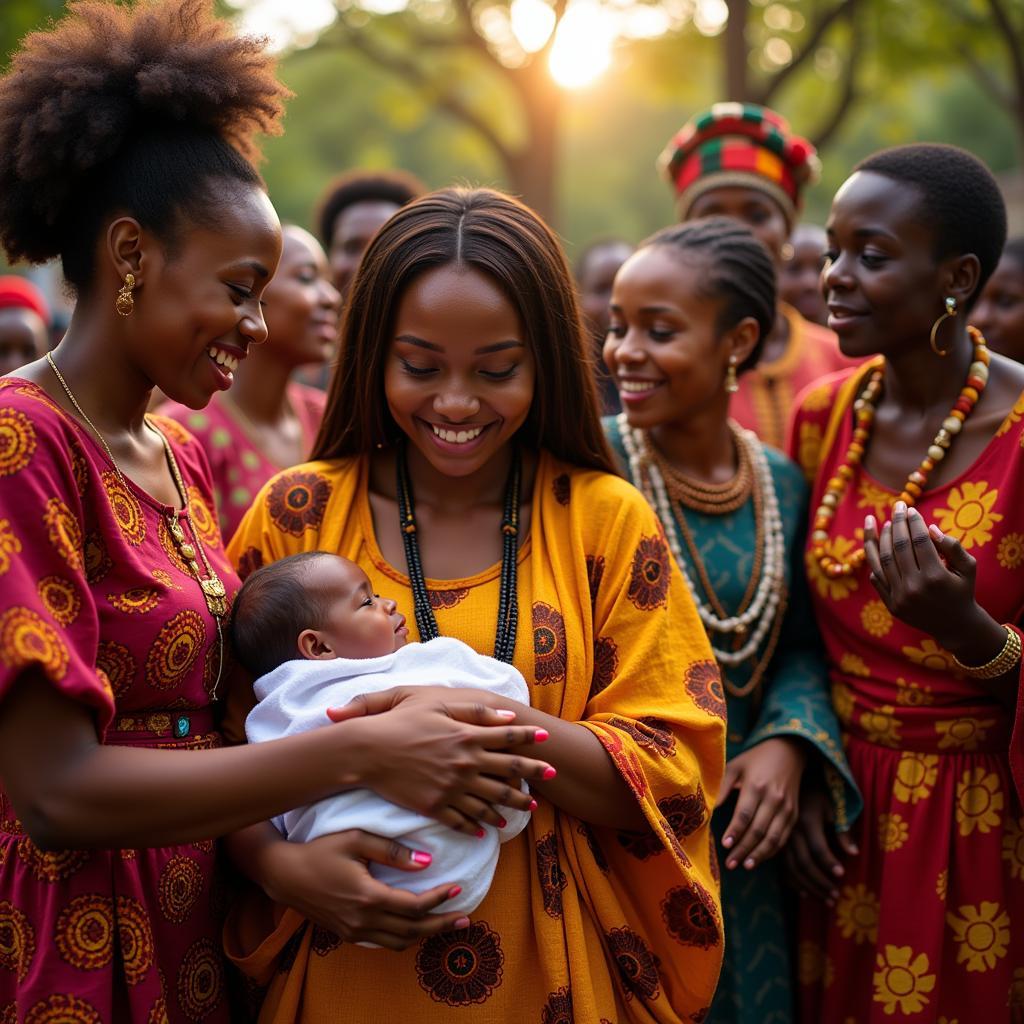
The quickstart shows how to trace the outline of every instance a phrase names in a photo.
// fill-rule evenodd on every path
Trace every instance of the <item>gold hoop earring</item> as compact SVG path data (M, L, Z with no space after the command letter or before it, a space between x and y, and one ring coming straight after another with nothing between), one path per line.
M735 394L739 389L736 361L736 357L731 355L726 373L725 384L725 391L729 394Z
M956 297L948 296L945 300L945 310L934 322L930 332L930 346L933 352L940 357L946 357L953 348L943 350L938 347L936 343L937 333L941 324L948 318L956 316L958 310Z
M135 285L135 279L133 273L129 272L125 276L124 283L118 292L115 301L115 308L117 313L122 317L126 317L130 316L134 308L134 301L132 291Z

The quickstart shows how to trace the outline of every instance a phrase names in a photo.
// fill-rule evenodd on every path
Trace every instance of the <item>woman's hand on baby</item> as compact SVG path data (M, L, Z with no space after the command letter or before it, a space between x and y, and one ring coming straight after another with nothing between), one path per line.
M734 812L721 841L727 850L726 867L732 869L742 865L749 870L773 856L783 847L797 819L801 779L806 761L806 752L802 741L783 737L776 737L765 740L727 762L717 803L722 804L734 788L739 791Z
M315 923L328 929L347 942L371 942L391 950L403 950L425 937L448 929L467 927L470 920L462 913L431 913L459 891L449 882L419 895L387 886L372 877L367 866L371 861L414 873L429 865L429 854L409 849L395 841L354 829L305 843L279 843L274 846L274 856L281 859L274 872L273 899L294 908Z
M334 722L366 718L350 741L358 746L364 768L357 784L373 789L380 797L433 818L463 833L478 834L481 822L500 827L504 821L499 806L530 812L537 806L532 797L520 789L520 781L542 781L554 777L556 771L546 762L509 751L547 739L546 730L513 724L514 712L487 707L464 690L438 687L400 687L358 697L344 707L327 711Z

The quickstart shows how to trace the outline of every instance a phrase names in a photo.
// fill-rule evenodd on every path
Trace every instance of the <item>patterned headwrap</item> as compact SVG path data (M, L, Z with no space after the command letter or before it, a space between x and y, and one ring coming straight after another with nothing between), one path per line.
M791 228L800 208L803 188L817 179L820 167L814 146L807 140L793 134L787 121L776 112L758 105L722 102L691 118L672 138L659 159L659 168L675 189L679 217L684 220L698 196L713 188L734 185L755 188L770 195L781 207Z

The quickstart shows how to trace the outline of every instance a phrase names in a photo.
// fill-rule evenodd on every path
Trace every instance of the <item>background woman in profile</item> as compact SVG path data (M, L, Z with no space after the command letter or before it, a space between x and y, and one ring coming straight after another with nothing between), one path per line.
M856 832L860 853L844 860L846 877L813 885L818 893L837 884L838 900L805 902L800 961L803 1012L807 1021L853 1019L860 1022L1019 1021L1024 1015L1024 932L1014 924L1024 918L1024 821L1010 775L1011 713L1021 680L1019 625L1024 604L1024 536L1019 529L1024 490L1024 367L989 351L980 332L968 326L973 305L998 261L1007 226L1003 199L989 169L967 152L949 146L911 145L877 153L863 161L836 194L827 226L829 246L823 278L833 327L847 356L871 361L808 390L800 404L793 435L811 427L820 444L797 446L806 471L813 476L811 528L806 563L851 768L865 800ZM810 847L827 847L819 827L810 831Z

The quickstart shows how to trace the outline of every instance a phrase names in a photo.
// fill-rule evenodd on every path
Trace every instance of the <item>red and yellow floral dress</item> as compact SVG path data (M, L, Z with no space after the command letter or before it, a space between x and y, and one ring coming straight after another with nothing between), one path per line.
M189 536L186 515L160 503L119 475L93 436L62 411L37 385L14 377L0 378L0 715L13 684L27 673L90 710L104 744L198 750L220 745L210 704L220 656L215 622L167 527L173 517ZM115 1022L228 1021L213 841L155 849L40 850L25 833L7 796L0 788L0 1020L5 1024L111 1024ZM211 563L231 594L239 584L225 555L213 514L209 472L199 446L173 421L153 417L173 449L188 491L191 519Z
M869 581L866 565L851 577L828 578L808 550L806 563L831 673L833 702L843 725L849 763L865 803L855 834L861 853L848 861L834 910L806 900L802 919L799 970L804 1021L907 1022L926 1024L1009 1021L1012 1007L1024 1005L1024 818L1010 776L1008 757L1012 717L980 684L958 673L952 658L933 638L892 617ZM917 505L923 516L958 541L977 561L977 601L999 622L1019 623L1024 605L1024 421L1023 395L978 459L956 481L925 491ZM814 481L811 508L817 508L827 482L844 460L853 430L852 404L870 367L834 375L805 393L791 429L791 450ZM897 496L858 467L833 522L827 551L844 561L862 542L864 517L870 513L884 523Z

